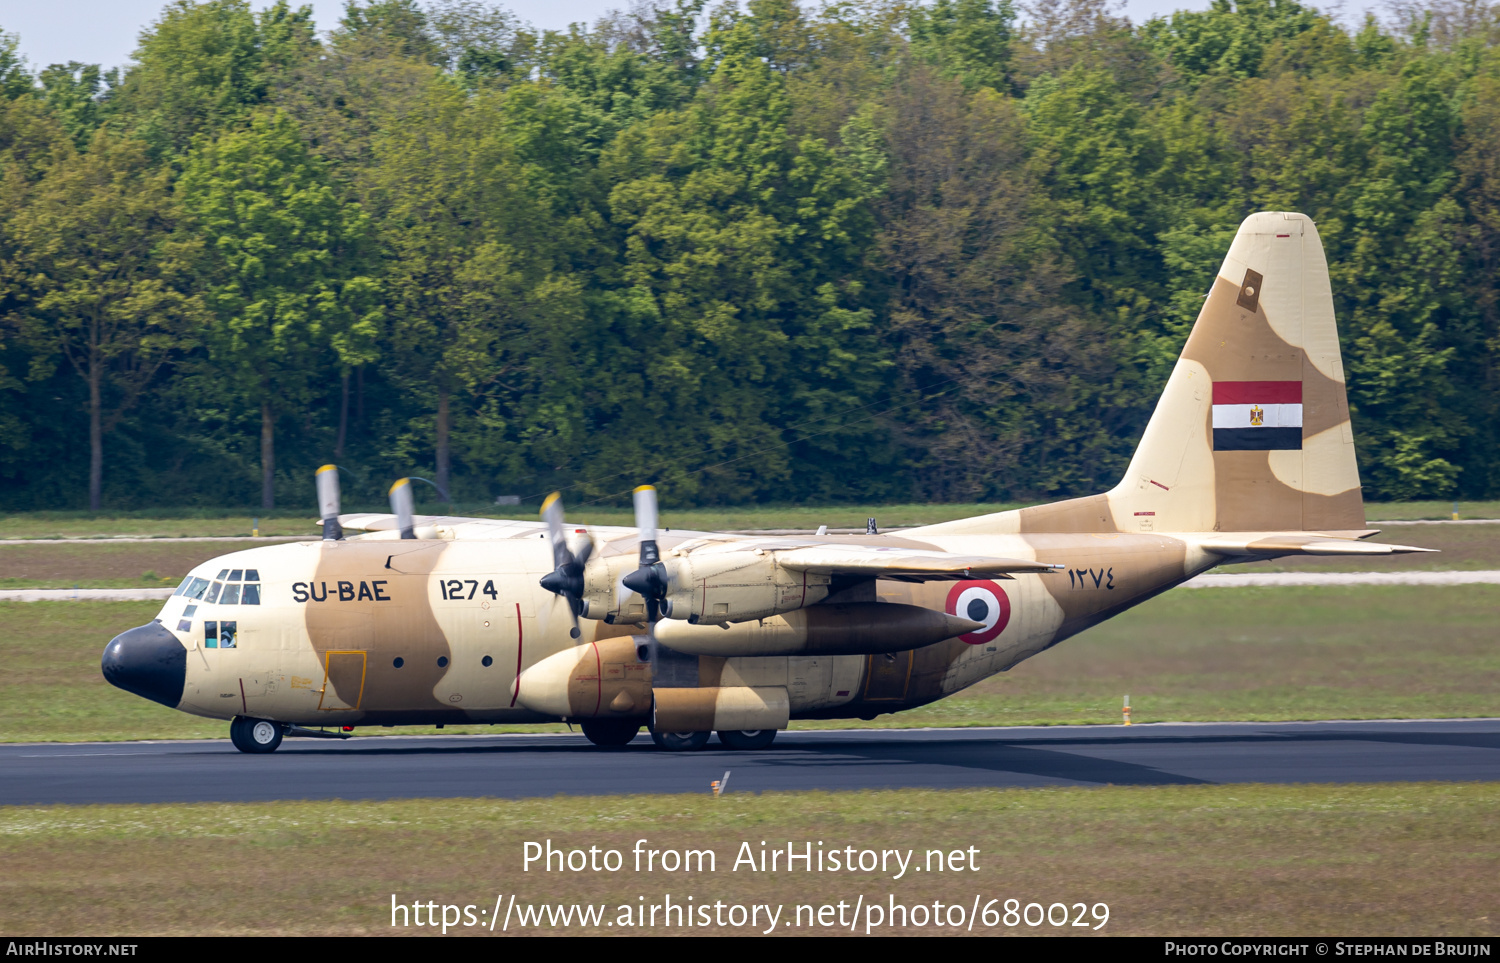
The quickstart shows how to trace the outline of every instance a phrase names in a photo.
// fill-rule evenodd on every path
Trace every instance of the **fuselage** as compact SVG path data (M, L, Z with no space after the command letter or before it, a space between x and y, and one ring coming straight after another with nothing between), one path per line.
M517 683L525 670L553 653L613 637L648 634L647 626L582 620L577 640L567 602L541 588L538 580L554 567L550 544L535 523L486 525L485 537L398 539L389 533L261 547L226 555L196 567L156 620L186 652L179 709L212 718L254 717L303 726L345 726L547 722L558 718L527 709ZM956 639L896 653L858 656L697 657L699 685L786 687L793 718L865 718L919 706L961 690L1202 571L1214 561L1187 541L1164 534L922 535L918 533L857 537L847 541L1063 563L1066 571L1004 579L916 582L869 580L839 588L828 600L913 604L982 622L986 628ZM595 536L626 552L635 545L630 529L600 529ZM745 537L669 531L660 538L664 549L695 539Z

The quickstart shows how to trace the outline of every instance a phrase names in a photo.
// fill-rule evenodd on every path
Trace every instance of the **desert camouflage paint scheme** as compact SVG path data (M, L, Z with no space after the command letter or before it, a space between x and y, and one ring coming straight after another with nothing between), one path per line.
M635 528L570 529L570 538L589 539L588 600L576 640L568 602L538 585L555 565L546 526L539 522L418 517L415 538L400 538L392 515L341 516L342 527L367 534L252 549L201 565L192 575L222 582L222 574L253 569L260 577L260 605L224 605L173 597L157 619L187 653L179 709L206 717L262 719L305 727L633 719L670 731L783 728L790 719L872 717L929 703L973 684L1227 560L1298 554L1378 554L1421 550L1358 541L1367 536L1326 262L1314 225L1301 214L1267 212L1243 222L1123 481L1109 493L877 536L761 536L665 531L656 538L664 560L679 574L672 614L653 639L640 595L617 596L620 576L634 569L640 540ZM205 622L235 622L233 648L206 648ZM920 625L932 644L891 645L906 625ZM710 655L728 645L748 654ZM838 621L864 620L840 632Z

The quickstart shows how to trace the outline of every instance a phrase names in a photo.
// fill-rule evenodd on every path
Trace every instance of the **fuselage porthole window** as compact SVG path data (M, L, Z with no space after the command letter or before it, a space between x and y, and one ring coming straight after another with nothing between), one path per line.
M241 600L241 604L246 605L260 605L260 585L255 583L246 583L243 588L243 592Z
M237 644L237 621L221 621L219 625L219 640L221 649L229 649L236 648Z
M214 620L205 620L204 625L204 647L207 649L217 649L219 635L218 622Z

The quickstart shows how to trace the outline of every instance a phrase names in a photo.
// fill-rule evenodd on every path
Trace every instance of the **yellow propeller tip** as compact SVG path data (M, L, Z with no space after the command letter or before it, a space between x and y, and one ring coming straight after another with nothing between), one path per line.
M632 492L635 493L646 491L655 491L656 489L651 485L644 485L636 487Z
M316 474L321 474L325 472L337 470L337 465L330 464L319 467L315 473Z
M552 505L560 499L560 492L553 492L544 499L539 514L545 514Z
M390 493L394 493L398 489L409 484L410 478L402 478L394 482L390 489Z

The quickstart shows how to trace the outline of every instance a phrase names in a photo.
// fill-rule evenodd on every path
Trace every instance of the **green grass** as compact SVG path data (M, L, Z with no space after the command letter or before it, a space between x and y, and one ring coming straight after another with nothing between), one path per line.
M113 936L161 934L391 935L391 899L491 908L498 892L522 905L551 902L606 904L611 921L621 906L663 899L781 904L783 921L800 905L953 902L971 908L972 898L1109 905L1104 935L1303 935L1495 936L1500 925L1495 909L1500 855L1492 837L1500 783L1344 786L1184 786L1059 789L742 794L687 796L560 797L543 800L456 799L0 808L0 931ZM976 847L978 870L956 874L756 873L730 870L741 842L762 843L823 841L826 848L926 850ZM617 849L626 855L621 872L522 872L522 845L547 839L561 849ZM713 849L718 871L692 875L634 872L629 853L638 838L657 848ZM986 929L981 921L974 932L1057 933L1051 926ZM434 929L413 927L393 932L433 935ZM896 930L938 936L952 929Z
M1449 520L1456 502L1441 500L1398 503L1366 503L1366 518L1372 521L1385 520ZM1461 519L1500 519L1500 501L1489 500L1485 501L1457 501L1456 506Z
M1500 714L1500 647L1495 644L1496 611L1500 611L1500 586L1249 588L1174 591L1071 639L1007 672L924 708L864 721L794 723L795 728L965 726L1120 722L1122 696L1130 694L1135 722L1492 716ZM154 618L158 603L57 602L0 604L6 671L0 675L0 741L76 741L157 738L224 738L226 723L192 717L112 688L99 676L99 656L109 637ZM446 732L558 731L564 727L496 727L450 727ZM400 728L376 733L433 731Z

